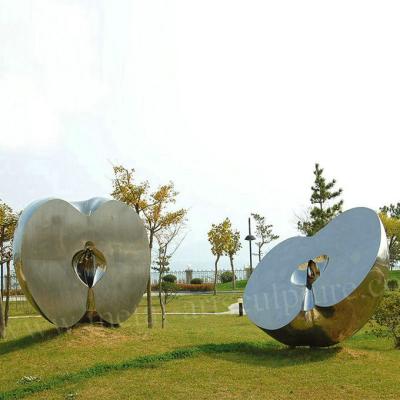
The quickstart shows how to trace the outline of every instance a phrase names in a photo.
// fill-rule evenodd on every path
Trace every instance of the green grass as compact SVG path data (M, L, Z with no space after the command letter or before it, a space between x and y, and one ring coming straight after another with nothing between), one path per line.
M395 279L400 282L400 270L395 270L397 271L390 271L389 274L389 279Z
M390 339L373 337L366 329L340 345L325 349L300 348L291 350L271 339L246 318L228 315L211 316L168 315L166 329L161 329L159 316L155 315L155 327L150 331L146 326L146 316L135 314L119 328L110 329L99 326L81 325L67 332L59 332L42 318L10 319L7 340L0 342L0 399L20 398L39 399L57 399L72 398L83 399L124 398L147 399L202 399L206 398L241 399L295 399L299 398L316 399L400 399L400 387L399 383L400 351L393 349ZM176 309L209 309L215 306L219 311L232 301L233 294L217 295L217 302L213 296L182 296L171 302L170 309L175 304ZM41 381L23 384L19 382L23 376L37 376Z
M37 313L37 312L31 305L28 301L10 301L10 316L34 315L39 313Z
M233 290L232 287L232 282L229 282L225 283L221 283L217 284L217 291L228 291ZM247 280L239 280L237 281L236 282L236 290L238 290L243 291L247 283Z

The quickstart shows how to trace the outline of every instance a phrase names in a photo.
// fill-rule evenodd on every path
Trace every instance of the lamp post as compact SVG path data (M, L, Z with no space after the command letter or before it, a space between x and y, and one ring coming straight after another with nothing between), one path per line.
M256 239L251 233L251 219L249 216L248 220L249 234L244 239L249 241L250 261L250 275L253 271L252 264L252 241Z

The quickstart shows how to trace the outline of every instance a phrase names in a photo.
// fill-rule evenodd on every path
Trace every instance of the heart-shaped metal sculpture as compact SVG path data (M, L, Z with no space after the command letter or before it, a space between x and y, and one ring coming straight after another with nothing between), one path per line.
M274 338L288 345L328 346L337 343L354 334L366 323L375 310L383 294L389 259L386 235L382 224L377 214L372 210L365 208L354 208L339 215L313 237L295 237L283 241L266 254L251 276L244 292L244 304L248 317L258 326Z
M112 324L119 324L128 318L135 310L144 293L149 276L150 255L146 230L138 215L126 205L117 201L97 198L86 201L71 203L58 199L47 199L34 202L23 211L18 224L14 240L14 264L20 284L31 303L51 322L60 327L70 327L85 318L102 320Z

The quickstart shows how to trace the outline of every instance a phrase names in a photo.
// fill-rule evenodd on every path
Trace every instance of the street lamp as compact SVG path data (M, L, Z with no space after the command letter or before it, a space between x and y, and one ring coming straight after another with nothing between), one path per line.
M252 241L256 239L251 233L251 218L248 218L249 233L245 238L245 240L249 241L250 259L250 275L253 271L252 264Z

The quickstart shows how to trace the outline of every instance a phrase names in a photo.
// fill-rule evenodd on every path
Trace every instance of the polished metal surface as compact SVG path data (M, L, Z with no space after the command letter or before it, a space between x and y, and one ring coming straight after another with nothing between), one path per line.
M376 308L383 294L389 259L386 236L384 229L377 214L372 210L365 208L354 208L339 215L313 237L296 237L285 240L276 246L264 257L251 276L244 292L244 304L247 315L254 323L270 335L283 343L290 345L328 346L337 343L354 334L366 323Z
M94 198L86 201L71 203L58 199L44 199L30 204L21 215L14 238L14 263L19 281L27 297L46 319L60 327L70 327L84 318L103 320L111 324L119 324L128 318L135 310L145 290L149 272L150 256L146 231L142 221L132 209L119 201Z

